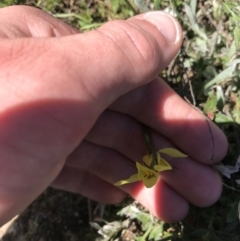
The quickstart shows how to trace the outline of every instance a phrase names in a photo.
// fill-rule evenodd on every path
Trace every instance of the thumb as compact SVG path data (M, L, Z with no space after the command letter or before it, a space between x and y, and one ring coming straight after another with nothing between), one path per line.
M149 82L157 76L170 62L175 56L181 46L182 38L181 28L175 19L171 16L163 12L156 11L136 16L125 21L119 20L108 22L97 30L82 34L78 34L56 38L23 38L11 40L2 40L2 47L0 51L0 78L4 81L3 85L10 89L17 85L17 92L21 93L25 93L24 100L35 98L37 100L42 99L51 98L53 93L52 89L55 89L55 98L69 97L76 100L86 100L93 106L98 103L96 111L99 113L108 106L120 96L136 88ZM5 92L4 98L6 103L2 102L2 106L11 106L11 101L9 98L9 93ZM19 102L14 94L12 102ZM25 84L19 86L23 79ZM68 88L64 88L67 84ZM51 26L51 19L49 23Z
M78 129L75 125L81 123L81 133L75 132L72 141L63 145L69 144L70 149L63 149L72 150L72 145L77 145L87 133L101 113L120 96L132 90L153 80L172 60L180 48L182 40L182 31L176 20L166 13L156 11L136 16L127 20L119 20L108 22L97 30L82 34L77 34L60 37L1 39L0 60L0 82L1 86L0 97L0 113L12 113L10 114L2 115L3 121L9 125L10 121L6 121L8 116L12 119L16 113L22 113L26 108L33 109L35 105L44 109L61 101L61 106L66 106L74 102L80 122L70 112L74 107L68 108L67 113L73 117L66 118L62 107L61 117L63 122ZM0 125L4 126L0 115ZM44 112L54 113L52 109ZM49 25L54 20L48 19ZM30 125L34 125L34 121L30 121ZM57 136L62 136L59 132ZM61 110L57 109L55 113Z
M73 72L77 73L84 81L85 88L94 96L102 100L104 106L107 106L117 98L122 95L131 90L147 83L157 76L171 61L178 52L182 42L182 34L181 29L177 21L171 16L163 12L150 12L145 14L139 15L125 21L119 20L108 22L97 30L82 35L78 35L64 39L63 44L65 49L71 48L72 58L69 62L74 63L78 62L80 64L70 64L74 68Z

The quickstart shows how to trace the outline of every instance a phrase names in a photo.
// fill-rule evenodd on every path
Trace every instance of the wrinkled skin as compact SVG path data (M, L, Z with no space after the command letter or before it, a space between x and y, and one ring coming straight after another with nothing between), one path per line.
M172 61L181 46L182 32L177 22L167 21L166 13L162 15L158 28L141 14L125 21L113 21L104 25L97 30L82 34L64 23L37 9L19 6L0 9L0 82L1 86L0 97L0 225L4 224L15 215L21 212L49 185L81 194L98 201L108 203L117 203L123 200L126 194L130 194L159 218L171 222L179 221L186 216L190 203L202 207L213 204L219 197L221 192L221 181L219 176L211 166L223 158L227 150L227 142L225 136L213 123L209 122L214 141L214 151L212 140L205 117L185 102L163 81L156 76ZM163 172L154 188L148 189L139 182L119 187L112 185L117 181L127 178L136 172L135 162L141 160L146 153L141 122L152 128L152 133L156 149L167 147L174 147L186 153L189 157L168 159L174 170ZM170 34L175 40L169 41Z

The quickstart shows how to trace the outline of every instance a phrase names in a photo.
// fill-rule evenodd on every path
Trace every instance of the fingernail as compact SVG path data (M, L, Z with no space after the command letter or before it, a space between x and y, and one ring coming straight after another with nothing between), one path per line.
M144 19L155 25L164 36L167 41L172 44L177 42L179 40L180 36L179 30L179 26L175 18L168 14L160 11L155 11L153 12L149 12L144 15L143 18Z

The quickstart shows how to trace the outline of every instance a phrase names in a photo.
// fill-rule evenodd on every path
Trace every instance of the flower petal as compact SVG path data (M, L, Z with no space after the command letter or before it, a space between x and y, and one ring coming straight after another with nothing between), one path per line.
M118 186L130 183L135 182L140 180L138 176L138 174L133 174L135 175L132 175L129 179L121 180L114 184L116 186Z
M152 158L153 160L152 154L148 155L143 156L143 158L142 159L145 164L146 164L149 168L152 162Z
M149 170L149 168L143 165L138 162L136 162L136 166L139 174L140 170L141 171L147 172L145 171ZM151 170L151 169L150 168L150 170Z
M166 154L170 156L171 157L187 157L187 155L181 152L174 148L166 148L158 150L158 152Z
M171 165L165 160L162 158L161 159L161 160L159 164L154 166L154 169L159 172L161 171L170 170L172 169Z
M155 172L155 175L150 176L152 177L146 178L145 178L142 180L144 184L147 188L149 188L153 187L156 183L158 179L159 176L157 172Z

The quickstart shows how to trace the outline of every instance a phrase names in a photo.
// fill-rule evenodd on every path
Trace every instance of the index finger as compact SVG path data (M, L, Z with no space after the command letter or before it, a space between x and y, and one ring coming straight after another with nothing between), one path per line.
M220 161L226 154L228 146L226 137L221 130L201 113L187 103L178 95L160 78L156 78L155 80L148 84L126 94L117 100L111 107L111 109L130 115L139 121L147 125L169 139L173 143L177 146L184 152L196 160L206 164L213 164Z

